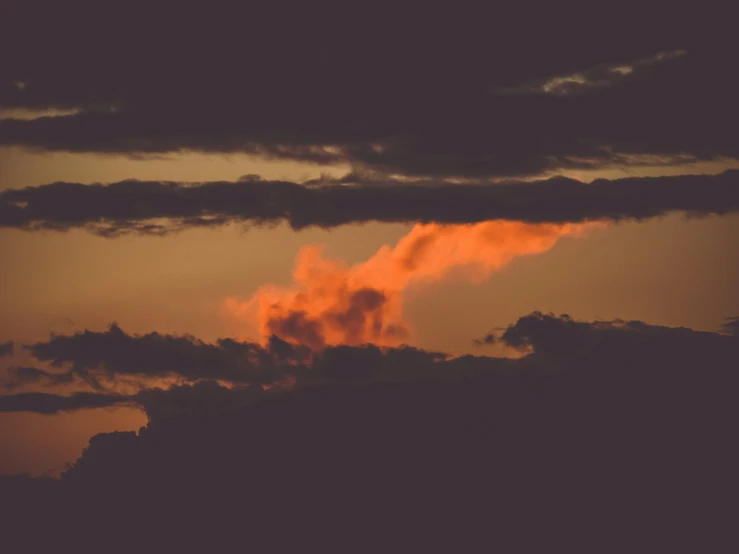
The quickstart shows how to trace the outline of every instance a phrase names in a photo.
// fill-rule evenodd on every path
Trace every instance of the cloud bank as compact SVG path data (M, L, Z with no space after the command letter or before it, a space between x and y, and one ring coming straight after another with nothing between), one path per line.
M546 375L560 368L570 372L594 373L599 371L634 378L642 371L674 379L689 375L701 364L708 364L713 372L729 372L739 360L739 338L734 334L650 325L640 321L578 321L565 314L558 316L533 312L502 330L488 334L481 343L500 342L523 351L526 355L515 359L468 355L457 357L407 346L391 347L370 344L327 346L317 350L304 345L294 345L273 336L266 347L255 343L222 339L212 345L193 338L157 334L128 335L115 326L103 333L87 331L69 336L54 336L47 342L28 346L35 357L58 366L71 365L72 369L55 375L83 384L108 377L110 384L133 376L150 377L176 376L187 382L171 389L174 395L196 394L199 390L215 392L215 398L225 398L231 390L237 397L252 398L266 391L328 383L403 382L416 379L455 380L490 374L507 375L512 371L528 375ZM50 412L96 406L106 403L137 402L145 407L167 397L167 390L144 388L139 392L127 396L106 391L66 397L49 394L24 393L2 396L4 411L24 410ZM26 369L25 385L48 382L50 372ZM129 352L125 358L121 357L119 347ZM215 382L226 382L228 388Z
M0 144L52 151L107 153L141 156L181 152L244 153L264 158L294 160L323 165L345 164L387 175L421 176L431 178L532 176L559 171L645 165L739 157L734 109L739 86L728 68L733 66L732 28L723 29L718 13L708 31L695 30L695 12L670 8L671 26L664 25L664 11L646 9L611 11L607 31L599 14L573 16L555 8L539 8L536 23L524 7L501 7L492 25L489 14L449 9L426 9L422 25L415 10L396 8L391 17L383 10L364 9L357 20L338 9L296 8L289 23L279 9L260 6L246 16L237 8L224 9L218 25L204 26L201 11L178 10L178 25L172 25L172 9L151 7L145 21L132 13L119 13L120 28L90 26L77 12L48 8L48 22L5 29L0 46L16 55L0 69L0 105L7 110L72 114L28 120L0 120ZM33 9L17 7L7 20L36 21ZM497 90L533 91L537 94L490 94ZM246 32L243 27L245 18L255 23ZM188 30L199 28L197 41Z
M6 541L37 547L49 541L77 537L78 549L93 549L127 522L121 543L158 539L187 552L196 540L216 548L248 535L251 544L293 548L315 534L339 536L353 544L367 532L368 541L409 540L413 545L438 546L442 536L456 546L490 540L492 524L496 541L534 548L571 537L598 542L645 540L661 546L681 546L694 532L702 544L717 532L735 469L731 456L739 346L737 336L649 325L638 321L581 322L564 315L531 313L496 335L496 340L532 351L518 360L467 356L453 359L416 350L345 346L327 349L311 366L322 377L308 385L275 392L245 387L230 389L209 381L140 393L132 401L144 407L150 422L138 432L96 434L80 458L58 479L0 478L0 502L8 515ZM40 395L0 396L2 409L32 409L47 413L84 401L91 407L118 400L94 394L63 399ZM73 522L85 521L90 529L80 537ZM46 533L28 533L42 523Z
M230 222L260 225L286 222L295 230L313 226L327 228L348 224L370 222L428 222L458 224L498 220L521 221L528 223L574 223L592 220L640 220L675 212L699 215L732 213L739 209L739 170L728 170L717 175L692 175L626 178L613 180L598 179L588 184L562 177L530 182L510 182L467 185L424 181L419 184L409 184L396 181L310 186L287 182L257 180L192 184L128 180L109 184L55 183L0 192L0 227L34 230L43 229L64 230L83 228L103 236L113 237L129 233L164 234L183 229L218 226Z

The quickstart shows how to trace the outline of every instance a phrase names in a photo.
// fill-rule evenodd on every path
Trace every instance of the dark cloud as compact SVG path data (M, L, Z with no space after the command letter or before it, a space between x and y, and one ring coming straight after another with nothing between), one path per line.
M655 156L666 163L739 156L733 113L738 84L728 69L733 64L731 33L686 31L681 25L693 23L695 14L670 12L672 24L667 29L661 12L650 15L640 6L638 16L609 14L614 32L604 30L600 14L574 16L541 7L535 24L527 10L502 7L493 24L488 15L453 9L425 10L423 25L414 10L393 9L392 18L382 10L366 9L357 17L339 10L297 9L290 22L272 8L221 13L218 24L205 25L202 14L178 9L178 25L172 25L170 10L151 10L146 18L121 13L121 29L85 24L87 18L63 12L47 18L55 25L19 25L2 34L2 51L14 51L17 44L27 45L0 69L0 105L8 108L81 110L73 116L0 121L0 143L49 150L147 155L181 151L244 152L264 157L328 164L345 163L389 174L440 176L521 176L555 170L655 164ZM592 82L609 82L587 95L492 95L490 90L504 90L583 73ZM632 63L634 75L618 80L608 68L619 68ZM685 50L683 55L655 61L661 54ZM37 22L30 13L8 19ZM247 31L242 27L245 20L255 22ZM197 41L188 29L198 27Z
M494 89L492 92L496 94L537 94L570 95L579 94L596 91L601 88L615 85L626 79L633 78L635 72L639 72L654 64L661 63L676 57L684 56L687 52L683 50L662 51L654 55L636 60L620 63L604 64L582 70L572 74L551 76L533 83L511 87Z
M123 395L82 392L76 393L69 396L63 396L55 394L29 392L10 395L0 395L0 412L33 412L47 414L83 409L102 408L131 402L131 397Z
M176 377L190 381L219 380L238 385L274 385L286 380L300 384L334 379L349 380L408 377L410 371L434 372L448 355L420 350L407 346L392 348L334 346L313 351L309 346L289 342L273 335L265 345L222 338L213 344L203 342L193 337L158 334L129 335L114 324L105 332L86 331L72 335L53 335L48 342L37 343L26 347L38 359L64 369L58 373L31 367L10 368L6 388L12 388L32 384L57 384L83 383L101 390L112 384L138 377L137 386L145 387L148 378Z
M535 312L520 319L504 331L499 338L508 345L531 353L523 359L533 367L557 368L568 367L587 371L596 367L615 375L621 374L631 376L643 371L642 366L647 366L651 375L663 374L665 379L681 379L690 377L697 366L710 365L713 371L731 372L739 356L739 342L736 337L710 332L701 332L686 328L673 328L649 325L640 321L598 321L591 323L577 321L566 315L558 316Z
M24 544L42 535L19 531L41 525L55 542L76 532L78 548L96 547L116 529L126 528L121 540L160 537L179 551L192 551L196 538L215 548L248 537L251 545L268 544L281 550L304 542L308 536L345 534L351 544L404 539L418 546L437 546L444 535L459 547L467 537L476 545L506 537L530 551L568 539L589 537L588 545L648 539L662 547L685 546L686 534L695 532L701 543L725 520L735 466L732 456L739 343L735 336L650 325L637 321L583 322L567 317L533 313L505 329L501 339L510 345L534 349L531 354L514 360L467 356L453 360L411 349L340 347L326 352L313 368L328 364L319 383L273 393L206 383L142 392L134 399L150 414L147 426L136 432L95 435L80 458L58 480L38 481L21 477L0 479L1 501L8 510L7 528L23 536ZM394 366L409 377L400 380L366 379L379 367ZM80 536L73 522L85 521L88 531ZM3 398L4 406L30 397L15 396ZM434 365L444 368L438 373L413 370Z
M473 339L473 343L477 346L484 346L491 345L496 343L496 338L494 332L489 332L483 337L479 339Z
M736 317L731 317L727 318L727 322L722 325L722 330L727 333L734 335L739 335L739 316L734 316Z
M35 357L59 367L71 366L65 373L55 375L54 379L69 379L78 378L96 387L106 378L137 377L143 378L175 376L191 380L206 379L219 379L236 383L271 383L283 377L281 365L294 361L300 352L275 338L270 344L275 347L275 351L263 348L259 344L223 339L214 344L205 343L193 337L166 335L151 333L143 335L128 335L114 323L106 332L86 331L69 336L63 335L52 336L49 341L34 344L27 347ZM48 371L36 374L40 378L49 378Z
M640 347L660 348L668 355L673 355L684 350L689 350L706 355L723 354L727 348L736 356L739 343L735 338L717 333L698 331L687 328L678 328L650 325L640 321L628 321L622 320L587 322L578 321L565 314L558 316L536 312L521 318L515 324L508 326L499 338L509 346L531 350L534 354L548 356L572 355L585 356L604 349L616 352L623 350L628 356L638 351Z
M13 389L27 384L36 383L44 383L50 385L72 384L75 380L75 374L68 372L59 373L28 366L21 366L19 367L12 367L8 369L8 376L3 385L8 389Z
M639 321L577 321L566 315L559 316L534 312L499 332L491 332L476 342L483 345L499 342L523 350L527 355L516 359L476 356L451 357L444 353L421 350L413 347L335 346L316 351L272 337L267 347L225 339L211 345L191 338L155 334L127 335L115 326L105 333L84 332L71 336L58 336L29 348L36 356L55 365L70 363L75 367L59 374L33 368L17 368L11 371L15 378L14 386L48 382L53 384L70 383L79 377L95 384L105 376L114 382L132 375L144 377L180 376L193 382L167 390L146 389L128 398L144 407L150 416L158 410L179 413L188 410L205 414L207 401L224 408L260 397L263 384L304 387L325 383L405 382L420 379L437 380L476 378L482 375L560 370L593 371L597 367L614 375L632 375L633 371L647 371L654 376L665 371L674 379L690 373L697 364L708 363L716 371L728 371L739 359L739 341L732 335L650 325ZM230 387L219 385L214 379L232 382ZM40 395L41 402L53 395ZM125 347L126 358L119 353Z
M533 222L577 222L596 219L643 219L677 211L697 215L730 213L739 210L739 170L728 170L720 174L627 178L613 180L599 179L589 184L561 177L532 182L513 182L466 185L428 182L412 185L395 182L374 182L349 186L334 184L314 187L279 181L213 182L193 185L165 182L124 181L105 185L86 185L74 183L59 183L0 192L0 226L30 229L66 229L82 227L104 236L115 236L127 233L164 234L186 228L215 226L234 221L259 225L287 222L296 230L311 226L329 227L370 221L468 223L499 219Z
M165 421L173 418L192 417L201 418L236 412L252 402L260 398L264 393L261 387L241 387L227 388L213 381L200 381L192 384L176 385L166 389L156 388L143 390L135 395L135 402L144 410L151 421Z
M79 392L68 395L49 393L30 392L5 395L0 395L0 412L31 412L43 414L53 414L65 411L73 411L123 405L137 406L146 412L151 421L163 421L178 417L204 417L237 411L264 394L261 387L246 386L227 388L213 381L203 380L192 384L174 385L167 389L155 388L148 388L131 395L108 393Z
M13 341L9 341L5 343L0 343L0 356L7 356L12 354L14 345Z

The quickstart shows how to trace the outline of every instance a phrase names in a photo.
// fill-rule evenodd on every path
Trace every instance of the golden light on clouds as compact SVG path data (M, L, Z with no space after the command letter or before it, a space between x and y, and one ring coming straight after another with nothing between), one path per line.
M263 286L245 303L232 298L226 300L226 309L238 318L247 319L256 318L262 339L274 334L286 340L319 348L328 345L373 343L391 347L411 340L412 331L403 314L403 292L415 283L440 281L454 271L467 280L478 283L519 256L544 252L552 248L561 236L581 236L589 230L604 227L601 223L573 224L530 224L502 220L464 225L418 224L393 247L384 244L370 259L350 266L338 259L324 257L321 246L305 246L298 253L293 274L293 285L289 287Z

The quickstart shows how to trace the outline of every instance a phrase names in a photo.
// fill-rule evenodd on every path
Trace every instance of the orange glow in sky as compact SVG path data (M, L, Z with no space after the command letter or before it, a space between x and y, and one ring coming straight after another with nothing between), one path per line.
M518 256L546 252L563 236L580 236L588 230L602 224L531 224L507 221L491 221L474 224L418 224L393 247L384 244L369 260L349 266L340 260L324 257L321 246L305 246L298 252L291 287L261 286L247 302L226 299L226 310L241 320L255 318L263 340L274 334L285 340L319 349L325 346L339 344L356 345L371 342L378 345L393 346L408 342L413 333L403 315L403 292L413 284L441 280L453 270L472 282L480 282Z

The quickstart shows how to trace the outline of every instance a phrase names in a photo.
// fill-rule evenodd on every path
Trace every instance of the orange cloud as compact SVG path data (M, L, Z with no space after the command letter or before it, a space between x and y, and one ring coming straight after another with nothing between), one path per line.
M260 333L264 339L274 334L286 341L305 344L315 349L338 344L356 345L370 342L378 345L393 346L409 341L411 330L403 316L403 292L414 283L440 281L454 268L472 282L480 282L518 256L541 253L551 249L560 237L581 235L598 224L531 224L507 221L491 221L474 224L453 225L445 224L418 224L393 247L384 244L368 261L349 266L340 260L324 257L321 246L305 246L298 254L293 275L293 286L284 288L269 285L260 287L248 301L240 302L230 299L226 301L226 310L239 318L256 317Z

